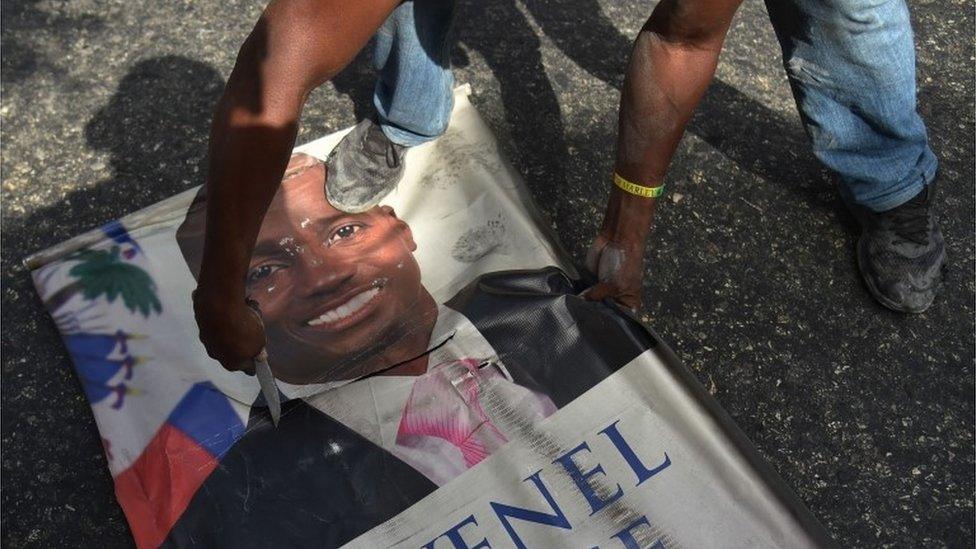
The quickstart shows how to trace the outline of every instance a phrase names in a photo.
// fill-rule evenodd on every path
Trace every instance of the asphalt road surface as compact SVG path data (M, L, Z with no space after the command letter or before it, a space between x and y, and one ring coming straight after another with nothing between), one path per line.
M871 301L855 272L855 225L837 197L833 179L809 153L762 3L750 0L736 18L717 76L677 155L649 249L645 288L646 318L686 362L842 546L972 547L974 542L974 215L973 4L957 0L923 0L911 3L916 31L920 107L942 167L940 210L951 266L944 294L927 314L910 317L890 313ZM53 324L43 311L20 261L28 254L203 182L203 161L210 114L241 42L260 12L261 2L6 0L2 5L2 375L2 545L7 546L127 546L132 540L117 504L92 416ZM577 261L598 225L608 191L620 84L630 43L653 4L610 0L498 0L463 2L453 59L457 81L473 84L473 99ZM371 76L365 54L333 82L315 92L303 118L300 142L346 127L370 110Z

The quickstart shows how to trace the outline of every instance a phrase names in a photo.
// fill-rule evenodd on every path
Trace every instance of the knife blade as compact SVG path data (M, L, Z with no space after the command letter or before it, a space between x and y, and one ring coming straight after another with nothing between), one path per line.
M279 423L281 414L281 405L279 391L273 374L270 368L267 357L267 353L264 349L253 359L255 367L255 373L260 385L261 390L270 413L274 426L277 427Z
M281 414L281 405L279 391L272 371L268 362L268 356L266 348L264 348L252 359L255 369L255 374L258 379L261 391L269 410L274 426L278 426ZM263 324L259 303L248 296L245 299L246 304L255 312L259 320Z

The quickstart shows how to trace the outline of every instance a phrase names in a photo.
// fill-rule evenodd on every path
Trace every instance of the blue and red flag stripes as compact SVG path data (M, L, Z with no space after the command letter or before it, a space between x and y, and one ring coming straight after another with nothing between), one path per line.
M116 494L126 515L137 544L140 548L159 546L191 500L195 492L217 465L219 460L244 433L245 426L226 397L209 382L202 382L193 386L182 399L136 461L115 478Z

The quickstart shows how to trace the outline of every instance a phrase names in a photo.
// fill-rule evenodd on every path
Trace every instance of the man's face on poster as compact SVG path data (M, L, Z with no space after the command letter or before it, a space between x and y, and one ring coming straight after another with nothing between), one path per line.
M323 185L325 170L323 163L298 154L290 164L286 176L263 221L247 274L246 285L249 296L258 302L266 328L269 352L276 375L286 381L301 383L346 379L355 375L357 364L391 341L395 341L417 324L410 314L426 291L421 284L419 267L412 254L416 247L409 228L388 206L379 206L360 214L349 214L336 209L326 200Z

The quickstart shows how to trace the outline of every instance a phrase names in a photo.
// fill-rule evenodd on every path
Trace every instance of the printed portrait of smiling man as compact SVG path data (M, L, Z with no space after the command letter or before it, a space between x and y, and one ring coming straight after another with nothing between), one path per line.
M425 352L437 314L437 304L421 283L420 269L412 253L416 248L410 229L389 206L377 206L363 213L351 214L334 209L324 196L325 166L317 159L300 153L291 159L280 188L266 214L257 239L246 280L248 295L259 304L267 333L268 349L275 375L286 383L301 384L352 379L404 362ZM420 365L407 362L395 373L406 373Z
M260 229L245 283L250 297L258 303L265 324L270 364L285 397L280 424L272 426L260 395L252 407L248 427L201 486L171 532L172 539L228 541L227 529L216 529L210 517L216 507L228 523L248 525L232 535L242 545L272 545L284 531L297 533L315 545L340 545L393 516L472 467L606 378L653 344L642 328L610 305L587 301L578 295L586 286L557 268L482 274L446 303L437 303L422 284L420 268L413 254L418 247L409 226L387 205L351 215L333 208L325 198L325 164L309 155L295 154ZM198 273L203 242L205 206L201 192L177 232L177 243L193 275ZM285 495L298 505L274 505Z
M269 362L286 398L299 399L394 454L440 486L483 459L509 439L523 425L544 419L557 409L548 395L518 383L499 358L496 351L464 315L436 302L422 284L420 268L413 254L417 247L410 229L389 206L377 206L359 214L339 211L326 200L323 184L326 180L325 164L309 155L295 154L291 160L261 226L246 277L247 293L259 306L266 329ZM191 266L193 249L200 246L202 208L192 208L177 237ZM490 393L491 406L482 403L482 393Z

